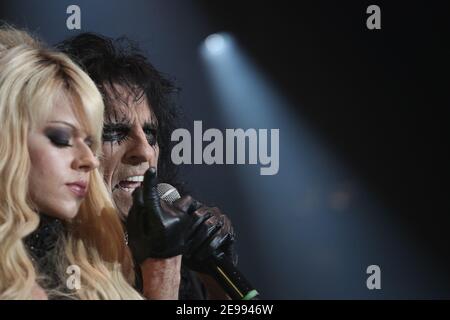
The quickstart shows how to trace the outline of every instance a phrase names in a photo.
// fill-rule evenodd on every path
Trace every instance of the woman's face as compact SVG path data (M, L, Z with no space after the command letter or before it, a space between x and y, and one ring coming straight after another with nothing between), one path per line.
M31 170L29 178L29 197L39 211L53 217L68 220L75 217L88 190L90 171L98 167L99 162L92 152L91 147L93 138L86 132L82 128L72 109L72 104L63 94L56 101L50 116L45 123L40 124L35 131L29 133L28 140L28 147L31 163Z

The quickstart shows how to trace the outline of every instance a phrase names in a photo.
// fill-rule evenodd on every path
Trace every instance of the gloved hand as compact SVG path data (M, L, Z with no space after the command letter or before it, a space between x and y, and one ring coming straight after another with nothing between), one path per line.
M219 208L215 207L200 206L193 214L198 217L208 217L205 221L198 226L188 243L185 254L183 256L183 262L191 269L198 272L208 273L208 259L213 255L219 255L223 254L236 266L238 257L234 249L235 234L231 222L226 215L221 212Z
M156 168L151 168L145 173L143 186L136 189L133 194L133 204L128 216L126 223L129 245L136 262L140 264L147 258L169 258L177 255L184 254L187 265L196 271L205 272L204 261L214 252L220 248L235 263L237 258L233 249L234 234L229 220L222 214L218 208L210 208L204 206L190 196L184 196L177 200L172 205L160 200L157 190Z
M135 261L140 264L147 258L168 258L183 254L186 246L187 235L190 231L196 222L192 217L192 213L198 206L196 201L190 197L182 197L170 205L163 201L161 201L156 188L157 184L156 169L151 167L144 175L144 179L143 186L136 189L133 193L133 204L128 215L126 222L126 227L128 234L128 242Z

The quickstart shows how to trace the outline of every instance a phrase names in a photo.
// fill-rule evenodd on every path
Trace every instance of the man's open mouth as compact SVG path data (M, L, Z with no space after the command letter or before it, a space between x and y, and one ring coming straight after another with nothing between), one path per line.
M131 193L137 188L140 187L144 179L144 175L141 175L137 176L131 176L125 179L126 180L122 180L114 187L113 191L117 189L125 191Z

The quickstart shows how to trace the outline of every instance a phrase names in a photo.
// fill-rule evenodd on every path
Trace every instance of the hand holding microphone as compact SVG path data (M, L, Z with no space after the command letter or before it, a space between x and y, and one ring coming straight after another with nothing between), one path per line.
M143 186L136 189L133 195L133 204L128 216L126 223L130 248L137 263L141 263L148 258L169 258L183 253L183 261L192 269L196 271L211 274L232 299L250 299L259 295L235 267L237 260L237 256L233 248L234 232L229 220L217 207L206 207L188 195L181 198L176 189L167 184L157 184L156 171L153 167L145 173Z
M195 210L195 202L188 198L179 199L178 206L169 206L166 202L161 202L156 188L157 182L156 172L155 168L151 168L144 174L144 181L142 187L137 188L133 193L133 203L126 221L126 225L128 236L129 246L137 263L141 263L148 258L168 258L183 254L186 243L186 234L193 224L193 220L188 212Z
M202 265L204 258L223 245L232 259L236 262L236 256L232 249L232 243L234 239L234 233L229 219L221 213L219 209L206 207L188 195L181 198L176 189L167 184L157 184L156 169L151 167L145 174L142 187L137 188L133 194L133 204L130 210L126 223L129 245L135 259L139 263L148 258L168 258L183 254L188 266L195 271L206 272Z

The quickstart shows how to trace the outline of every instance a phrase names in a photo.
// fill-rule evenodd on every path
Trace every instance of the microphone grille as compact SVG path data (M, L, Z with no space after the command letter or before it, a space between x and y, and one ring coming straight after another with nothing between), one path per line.
M158 194L160 197L160 199L170 204L171 204L175 201L181 197L179 193L176 188L171 185L167 183L159 183L157 186L157 190Z

